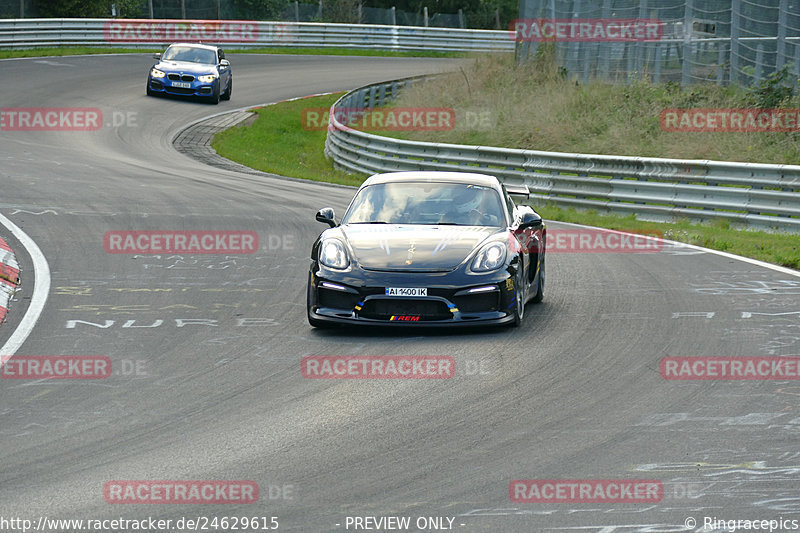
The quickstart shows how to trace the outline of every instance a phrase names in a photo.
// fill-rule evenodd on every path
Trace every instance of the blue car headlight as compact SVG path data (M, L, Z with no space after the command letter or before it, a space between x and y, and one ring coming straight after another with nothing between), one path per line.
M323 241L320 246L319 253L319 260L324 266L335 269L342 270L347 269L349 262L343 243L337 239L330 238Z
M506 260L507 254L505 242L493 242L483 247L476 256L470 269L474 272L489 272L497 269L504 265Z
M155 68L152 68L151 72L151 76L154 78L163 78L166 76L165 72Z
M212 83L216 78L216 76L212 74L208 74L210 75L202 75L197 77L198 81L202 82L203 83Z

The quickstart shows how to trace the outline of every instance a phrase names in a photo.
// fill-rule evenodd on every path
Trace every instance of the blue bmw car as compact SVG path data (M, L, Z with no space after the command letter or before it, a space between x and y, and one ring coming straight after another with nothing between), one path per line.
M214 104L219 103L220 99L229 100L232 92L232 71L229 61L225 58L224 51L216 46L186 43L177 43L169 46L163 54L155 54L154 58L159 61L149 70L147 82L147 94L151 96L163 94L201 97Z

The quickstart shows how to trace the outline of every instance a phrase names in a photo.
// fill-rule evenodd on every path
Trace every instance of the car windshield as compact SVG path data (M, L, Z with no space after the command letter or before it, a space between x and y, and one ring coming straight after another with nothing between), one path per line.
M344 217L342 223L359 224L371 223L437 225L504 226L504 212L498 192L494 188L462 183L422 182L394 182L371 185L360 190Z
M195 47L183 46L170 46L162 56L162 60L192 62L206 64L216 64L216 54L213 50Z

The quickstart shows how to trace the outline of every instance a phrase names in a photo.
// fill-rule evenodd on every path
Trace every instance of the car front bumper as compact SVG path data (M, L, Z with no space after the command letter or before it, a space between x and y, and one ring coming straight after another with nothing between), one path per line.
M148 85L151 91L159 93L181 96L190 96L209 97L214 95L219 82L219 78L210 83L199 82L196 78L193 82L179 82L188 84L190 87L182 87L171 85L175 83L166 77L162 78L153 78L151 75L148 79Z
M423 273L368 271L359 269L355 272L340 272L329 269L313 267L309 276L308 299L308 314L318 322L385 326L442 327L453 326L500 325L513 322L516 291L514 285L515 269L510 267L486 274L467 274L463 272ZM403 287L426 288L428 295L424 297L408 297L386 296L386 287Z

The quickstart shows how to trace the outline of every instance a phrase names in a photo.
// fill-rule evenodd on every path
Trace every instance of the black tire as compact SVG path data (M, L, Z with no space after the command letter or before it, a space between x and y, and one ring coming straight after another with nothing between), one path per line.
M536 294L532 300L532 302L537 304L542 302L544 295L545 282L546 278L545 271L545 255L542 253L541 260L539 276L537 284L537 290Z
M219 104L220 100L220 88L218 87L213 91L212 95L208 98L208 102L214 105L215 105Z
M519 327L523 320L526 301L526 297L524 289L525 285L524 272L522 267L520 266L514 281L515 285L515 306L513 313L514 320L510 325L513 327Z
M155 94L150 87L150 84L149 79L146 85L146 92L147 96L154 96Z
M221 95L221 99L224 100L230 100L232 93L232 77L231 79L230 77L228 86L225 92Z

